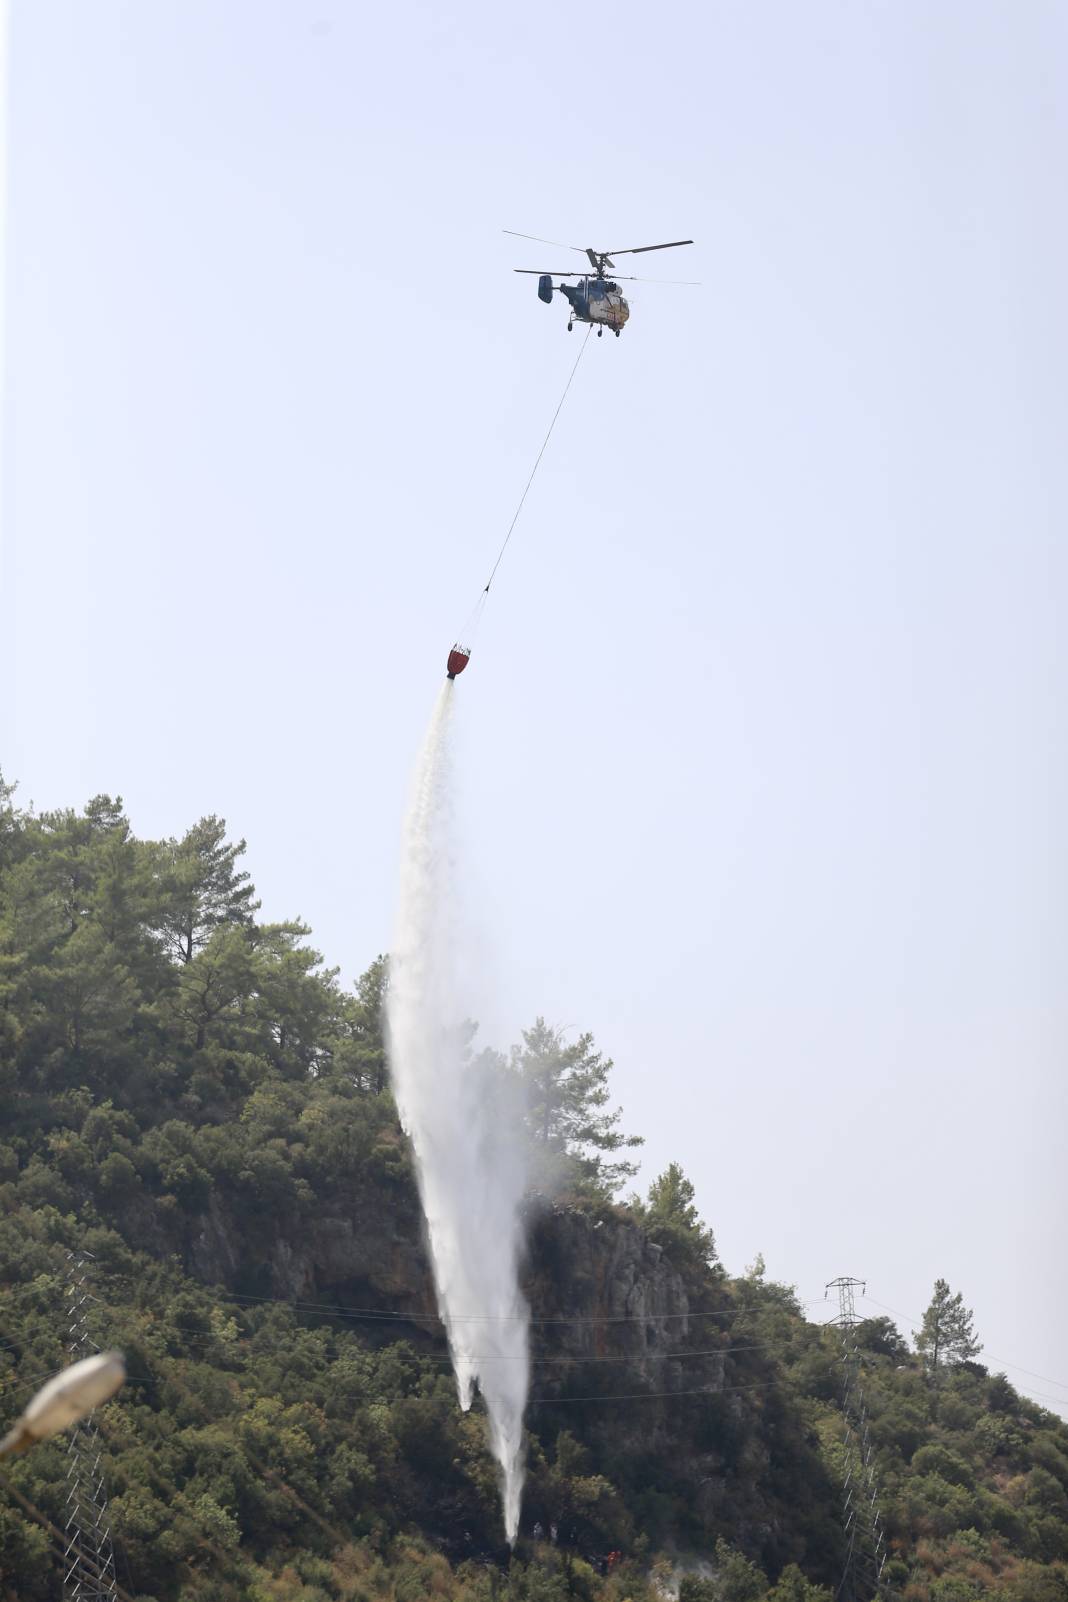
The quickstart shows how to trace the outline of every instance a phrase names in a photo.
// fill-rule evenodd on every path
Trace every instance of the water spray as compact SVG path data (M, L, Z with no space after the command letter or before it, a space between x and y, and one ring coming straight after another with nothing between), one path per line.
M452 822L451 735L454 687L448 679L442 689L420 754L403 835L400 895L387 1001L389 1057L399 1113L413 1144L439 1308L447 1333L461 1408L469 1410L477 1384L487 1408L490 1446L500 1471L505 1529L510 1544L517 1538L524 1471L522 1423L529 1387L529 1310L518 1284L522 1247L521 1207L525 1184L522 1120L506 1072L490 1057L473 1054L454 960L461 940Z

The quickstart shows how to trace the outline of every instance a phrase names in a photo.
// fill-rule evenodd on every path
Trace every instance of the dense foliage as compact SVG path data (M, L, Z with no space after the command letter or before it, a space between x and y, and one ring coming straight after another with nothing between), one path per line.
M88 1253L93 1336L127 1352L129 1385L98 1417L121 1585L134 1596L170 1602L354 1602L358 1599L650 1600L681 1584L682 1602L829 1602L840 1574L841 1360L836 1334L807 1322L791 1292L755 1271L730 1280L676 1164L627 1207L613 1198L630 1171L617 1113L608 1111L608 1064L587 1035L568 1045L539 1020L499 1068L525 1085L537 1177L559 1195L534 1218L530 1295L539 1314L523 1536L514 1558L501 1549L496 1483L479 1414L460 1414L421 1256L411 1163L388 1090L380 1018L386 966L378 960L349 992L309 946L301 923L258 924L255 893L220 819L203 819L180 842L135 839L117 801L99 796L82 812L24 815L0 788L0 1407L8 1421L63 1358L70 1252ZM976 1338L962 1300L939 1282L915 1357L886 1319L861 1325L859 1339L897 1593L912 1602L1068 1600L1068 1428L975 1361ZM62 1525L67 1454L61 1438L11 1462L0 1490L0 1595L32 1602L60 1595L55 1545L9 1489ZM569 1280L566 1240L581 1237L610 1262L638 1239L689 1312L669 1350L652 1354L628 1325L603 1321L603 1286Z

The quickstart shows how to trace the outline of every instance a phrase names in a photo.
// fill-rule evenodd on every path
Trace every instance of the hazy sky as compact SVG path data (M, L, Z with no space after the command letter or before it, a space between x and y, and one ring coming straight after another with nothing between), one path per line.
M701 289L634 285L624 337L592 340L492 595L460 699L462 806L487 1038L503 1044L536 1015L597 1035L630 1129L646 1135L644 1179L681 1160L733 1272L764 1251L769 1271L814 1300L837 1273L862 1275L879 1303L918 1317L939 1274L972 1304L990 1362L1036 1395L1068 1399L1065 1136L1066 512L1068 12L1057 0L881 0L562 7L253 0L15 0L10 24L2 766L39 808L120 792L140 834L171 835L213 810L243 836L267 916L304 915L327 959L352 978L390 941L402 799L448 651L502 537L581 338L509 268L566 264L566 253L504 237L502 226L607 249L693 235L694 248L639 260L657 277L701 278Z

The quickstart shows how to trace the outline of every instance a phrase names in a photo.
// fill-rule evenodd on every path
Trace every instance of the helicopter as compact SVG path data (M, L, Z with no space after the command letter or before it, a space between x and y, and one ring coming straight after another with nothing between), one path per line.
M578 284L554 283L552 279L576 276L571 270L513 269L518 273L538 275L538 299L550 305L554 290L565 296L571 307L567 326L570 333L576 321L595 325L600 338L607 326L618 338L630 316L630 307L616 280L607 276L615 267L613 257L624 254L635 254L693 244L692 239L606 252L596 251L590 247L563 246L556 242L507 230L502 230L512 236L555 245L585 254L591 263L592 272L581 273ZM689 281L664 281L638 278L633 275L620 275L625 281L683 283Z

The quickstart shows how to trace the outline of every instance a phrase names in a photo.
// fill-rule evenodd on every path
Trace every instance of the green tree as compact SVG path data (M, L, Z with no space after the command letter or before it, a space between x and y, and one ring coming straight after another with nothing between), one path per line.
M831 1602L831 1592L825 1587L816 1585L806 1579L799 1567L795 1564L790 1564L782 1572L775 1586L767 1595L767 1602Z
M115 948L100 928L85 922L62 944L37 979L37 986L51 1026L68 1050L78 1056L86 1052L111 1053L117 1057L125 1055L129 1027L139 1000L138 986Z
M135 839L127 819L121 812L121 800L113 803L106 797L99 797L87 806L87 816L96 820L88 853L91 883L86 915L102 929L107 940L124 952L128 959L136 961L143 954L157 955L158 943L148 941L148 926L158 894L157 872L158 848Z
M159 924L169 952L181 961L188 964L219 927L226 925L250 926L259 904L248 872L238 868L239 860L246 850L246 842L227 843L225 820L212 815L201 819L180 841L167 841L164 870L165 904Z
M703 1224L696 1207L694 1187L678 1163L674 1162L652 1183L644 1206L639 1205L643 1219L654 1240L670 1249L673 1245L695 1255L704 1263L711 1264L716 1256L713 1232Z
M602 1194L610 1195L637 1172L637 1164L624 1159L606 1162L605 1155L643 1144L641 1137L624 1135L619 1128L621 1110L606 1110L609 1101L608 1078L613 1064L595 1049L592 1033L583 1034L570 1046L563 1045L562 1032L551 1028L539 1016L531 1029L523 1031L522 1046L513 1047L511 1065L520 1077L527 1095L527 1123L535 1154L535 1179L549 1188L568 1178L577 1179Z
M16 783L7 783L4 779L2 769L0 769L0 872L6 869L16 858L20 850L23 831L23 818L12 800L18 787Z
M16 849L14 837L8 841L3 878L3 900L15 919L16 937L25 951L38 955L65 935L72 934L82 921L92 915L94 894L101 867L101 848L112 836L128 834L128 825L122 814L121 802L101 795L89 803L83 815L67 808L19 821Z
M182 970L175 995L167 1009L185 1024L192 1044L198 1050L205 1048L211 1030L229 1020L233 1026L244 1022L241 1005L251 997L255 987L254 953L248 932L243 927L221 926L215 929L210 939Z
M917 1350L922 1354L931 1370L937 1370L941 1364L954 1364L973 1358L982 1348L975 1336L972 1311L964 1307L961 1293L952 1294L947 1282L940 1278L935 1283L933 1297L924 1315L922 1327L915 1338Z
M258 926L253 943L256 1010L266 1029L269 1050L277 1066L290 1077L301 1077L318 1070L327 1053L327 1043L333 1035L340 1004L336 989L337 970L322 970L322 954L303 944L310 930L299 921Z
M878 1316L858 1322L855 1333L856 1344L860 1349L902 1361L910 1355L908 1345L890 1318L883 1316Z
M357 1087L379 1093L386 1089L388 1074L384 1032L384 1012L388 981L388 959L380 954L358 979L355 997L348 998L344 1013L343 1050L343 1070Z

